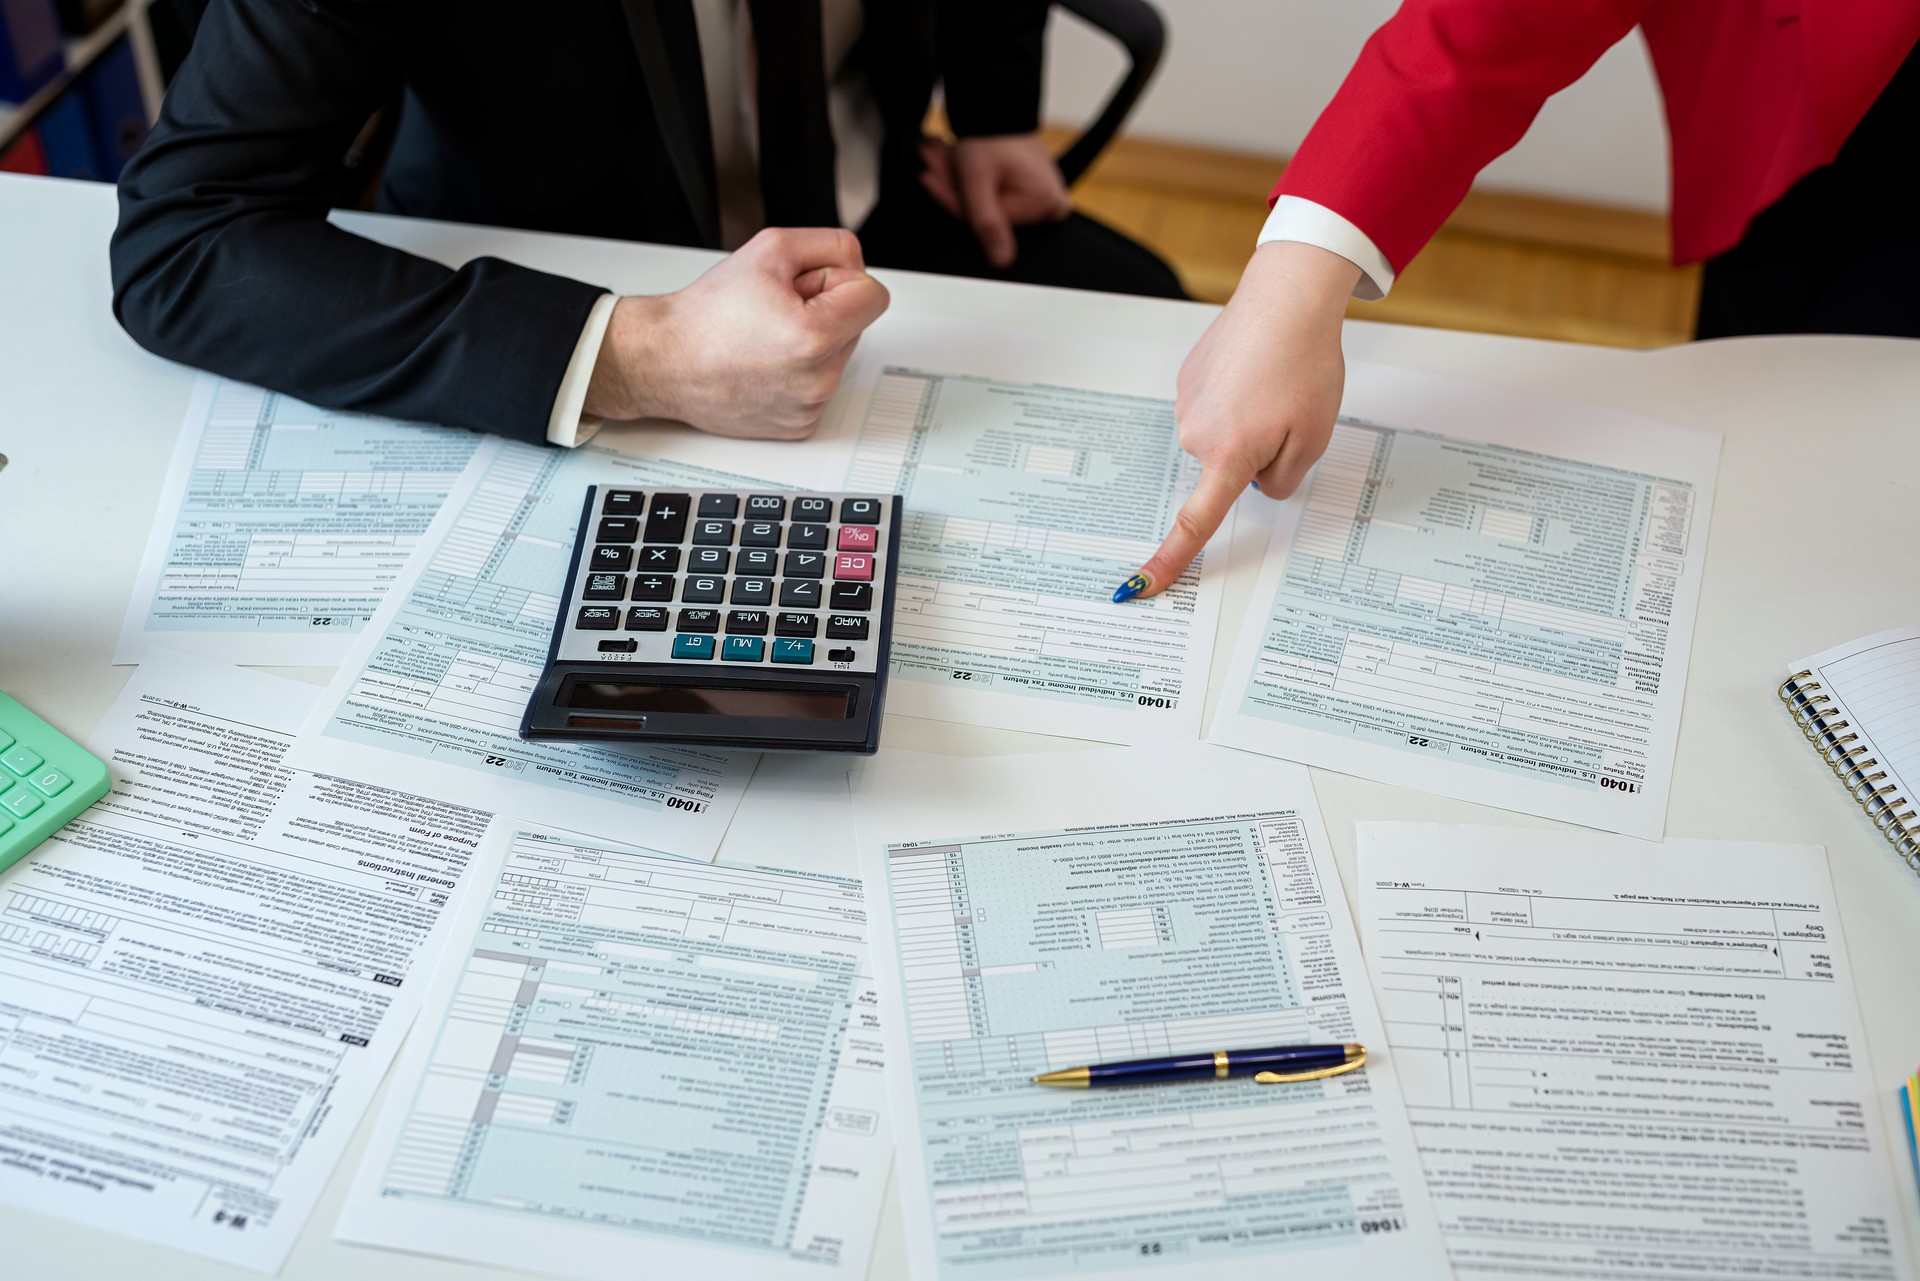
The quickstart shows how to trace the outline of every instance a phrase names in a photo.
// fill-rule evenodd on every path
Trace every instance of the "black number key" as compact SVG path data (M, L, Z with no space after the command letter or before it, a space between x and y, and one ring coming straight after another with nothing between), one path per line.
M576 625L581 630L617 630L620 622L620 610L610 605L589 605L580 607L577 614Z
M741 551L736 572L742 575L757 576L772 576L778 571L778 554L772 550L756 548Z
M724 599L725 579L708 576L690 576L685 581L681 599L686 603L709 604L719 603Z
M782 613L776 616L774 633L776 637L797 637L814 638L818 633L819 616L811 613Z
M882 510L882 501L875 498L849 498L841 501L841 523L870 525L879 523Z
M692 498L687 494L656 493L653 498L645 528L644 541L650 543L680 543L684 540Z
M635 606L627 611L626 628L631 631L664 632L668 627L669 611L657 606Z
M636 519L629 517L603 517L598 524L596 537L598 542L632 544L638 536L639 524Z
M731 494L704 494L699 500L697 516L704 519L732 519L737 515L739 502L737 495Z
M734 580L730 599L734 605L765 606L772 604L773 587L772 580L761 578L738 578Z
M726 628L728 635L767 635L769 627L769 615L763 610L734 610L728 614Z
M750 495L747 499L746 510L747 518L752 519L778 521L784 517L785 501L783 497L772 495Z
M781 526L777 522L759 521L749 521L743 524L739 543L745 547L775 547L779 546Z
M633 549L627 546L611 545L597 545L593 549L588 566L594 571L623 572L631 568L633 557Z
M780 606L785 607L811 609L819 608L822 600L822 585L820 581L801 579L799 580L784 580L781 585L780 598Z
M696 523L691 541L696 545L729 546L733 543L734 524L730 521L716 520L701 520Z
M582 592L582 599L593 601L617 601L625 598L627 579L625 575L614 573L592 573L588 577L586 586Z
M728 570L730 551L721 548L699 547L691 550L688 559L688 570L693 573L710 574L723 574Z
M821 497L797 497L793 504L793 519L797 522L825 522L831 520L831 503L829 499Z
M636 602L662 602L672 600L675 580L670 576L654 574L640 574L634 578L631 591L631 599Z
M605 516L623 516L640 517L644 503L644 494L639 491L621 490L610 490L605 493L601 512Z
M825 553L812 551L788 551L785 557L783 573L788 578L821 578L824 574L826 563Z
M639 557L640 569L657 573L672 573L679 567L680 549L676 547L664 546L649 546L641 549Z
M865 583L834 583L831 592L830 600L832 609L865 612L870 611L872 607L872 585Z
M826 635L828 639L864 640L869 637L869 619L859 615L841 615L837 614L828 616L826 627Z
M679 631L691 633L716 633L720 627L721 611L713 609L682 609L679 614Z
M787 546L794 549L823 550L828 546L828 528L823 524L793 524L788 531Z

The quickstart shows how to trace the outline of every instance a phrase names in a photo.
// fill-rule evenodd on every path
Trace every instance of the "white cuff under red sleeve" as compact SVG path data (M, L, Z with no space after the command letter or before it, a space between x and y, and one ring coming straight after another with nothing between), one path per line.
M1391 264L1367 235L1345 217L1315 202L1283 194L1275 203L1257 240L1257 246L1278 240L1311 244L1339 255L1358 267L1363 274L1353 290L1354 297L1369 301L1384 298L1391 288L1396 274Z
M585 442L599 430L605 420L584 416L584 404L594 369L617 299L616 295L609 293L600 297L590 312L567 369L563 375L549 420L546 438L549 443L565 447L572 447Z

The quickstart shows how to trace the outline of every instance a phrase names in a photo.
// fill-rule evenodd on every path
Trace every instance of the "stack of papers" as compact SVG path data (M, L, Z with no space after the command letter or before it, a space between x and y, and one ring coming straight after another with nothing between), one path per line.
M90 744L113 768L113 793L0 882L0 1200L270 1273L279 1270L390 1065L394 1079L336 1225L343 1241L606 1281L648 1272L862 1278L895 1162L915 1281L1211 1276L1244 1268L1420 1278L1529 1275L1912 1281L1903 1221L1823 850L1661 838L1719 458L1716 436L1357 363L1328 453L1278 515L1237 640L1209 738L1200 739L1227 565L1228 529L1164 595L1115 607L1108 594L1151 553L1195 479L1168 401L1182 351L893 315L869 335L819 436L803 445L720 439L654 424L612 429L601 444L564 452L325 410L205 377L187 417L117 656L142 665ZM890 712L1122 746L1008 758L848 761L521 741L516 732L558 609L585 485L782 487L900 492L905 498ZM1370 1054L1350 1075L1270 1086L1239 1078L1072 1092L1033 1085L1037 1072L1146 1056L1358 1040ZM1590 831L1361 823L1358 884L1343 888L1307 764L1582 826ZM324 689L225 666L336 665ZM1917 1178L1920 1072L1899 1091Z

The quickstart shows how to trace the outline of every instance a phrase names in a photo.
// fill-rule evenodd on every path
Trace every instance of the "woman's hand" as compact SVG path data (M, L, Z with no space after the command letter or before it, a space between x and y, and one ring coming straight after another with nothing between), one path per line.
M1340 255L1300 242L1271 242L1256 249L1232 297L1184 361L1178 380L1176 415L1181 446L1202 463L1202 475L1160 548L1114 595L1115 602L1156 594L1176 580L1206 544L1250 482L1275 500L1290 496L1328 444L1345 383L1340 331L1346 304L1361 270Z

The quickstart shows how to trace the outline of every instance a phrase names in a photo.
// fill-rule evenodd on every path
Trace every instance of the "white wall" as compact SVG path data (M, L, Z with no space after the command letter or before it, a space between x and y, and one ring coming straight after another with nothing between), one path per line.
M1168 55L1127 127L1142 135L1250 152L1291 153L1351 66L1367 36L1394 11L1398 0L1155 0L1169 23ZM1667 147L1663 119L1643 43L1635 35L1605 55L1583 79L1549 101L1523 142L1484 171L1484 185L1607 204L1664 210L1668 200ZM1052 121L1071 124L1089 119L1105 99L1124 62L1117 46L1056 8L1051 26L1046 115Z

